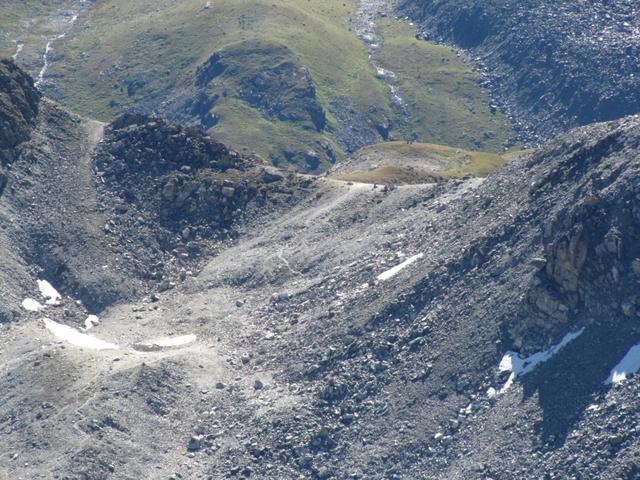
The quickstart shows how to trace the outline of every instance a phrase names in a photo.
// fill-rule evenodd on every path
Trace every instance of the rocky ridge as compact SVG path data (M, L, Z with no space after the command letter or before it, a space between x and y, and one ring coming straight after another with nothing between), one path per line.
M277 360L286 364L287 377L315 391L317 428L298 464L313 471L312 478L453 478L476 478L479 471L498 478L538 478L551 470L561 477L574 471L565 458L572 454L589 477L614 478L637 467L627 463L638 447L630 424L613 420L605 428L626 441L624 451L605 454L606 464L580 457L581 442L587 442L592 424L584 419L590 402L609 402L603 383L614 364L639 340L636 311L638 277L635 245L640 223L633 213L638 193L635 184L640 120L636 117L574 132L532 156L517 160L481 184L461 193L454 181L410 208L423 212L420 219L410 213L394 226L404 234L396 249L424 252L428 261L396 283L382 284L355 297L341 295L340 277L335 278L335 303L315 289L278 298L271 315L291 317L313 310L317 318L281 341L287 352ZM511 390L498 400L486 392L506 381L497 368L502 352L514 350L524 357L556 345L566 333L583 330L582 336L558 358L523 379L524 406L519 405L519 394ZM500 434L500 428L523 437L541 457L519 470L513 467L522 461L523 450L511 451L511 435ZM287 422L283 436L306 437L294 422ZM471 439L465 432L489 428L492 438ZM304 339L316 338L327 337L310 346ZM488 443L495 445L490 453L483 453ZM469 453L477 464L463 460ZM595 444L608 443L606 435ZM368 281L365 275L352 282ZM405 426L396 431L389 424Z
M38 110L38 105L40 96L28 74L19 69L11 60L0 60L0 196L6 183L6 175L4 170L15 158L17 145L28 139Z
M145 279L160 280L159 288L164 291L175 283L165 277L179 275L183 280L190 263L211 255L227 242L234 239L243 223L261 215L261 211L281 208L295 202L310 179L300 179L263 164L260 159L243 156L214 140L199 129L171 124L162 119L136 114L125 114L106 127L104 139L94 153L93 157L101 202L110 212L104 227L105 233L133 251L144 252L142 261L138 260L138 271ZM177 271L176 259L182 259L182 267Z

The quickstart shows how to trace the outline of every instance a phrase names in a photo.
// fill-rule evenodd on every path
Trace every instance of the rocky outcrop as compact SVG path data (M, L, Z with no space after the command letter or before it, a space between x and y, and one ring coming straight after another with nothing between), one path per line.
M326 126L326 116L324 110L317 99L315 86L308 70L300 64L293 52L286 46L253 41L247 41L226 48L214 54L198 68L196 76L196 85L203 89L215 87L216 79L222 84L236 83L237 87L235 94L239 98L260 111L268 118L291 122L298 122L307 127L321 132ZM265 59L269 59L269 64L265 64Z
M123 214L129 210L144 212L150 220L188 240L195 238L208 238L227 228L240 217L249 203L259 203L274 195L289 193L286 187L288 180L285 176L267 169L258 159L245 157L217 142L198 129L181 127L159 119L137 114L125 114L114 121L106 130L104 141L94 157L96 168L108 191L114 193L123 204L120 208Z
M640 57L637 44L640 33L640 19L633 3L626 0L595 2L512 0L505 1L459 0L444 2L432 0L403 0L400 7L423 24L422 37L451 43L469 50L502 104L515 119L517 127L530 139L548 138L569 128L594 122L611 120L640 111Z
M330 109L331 113L337 121L340 127L336 135L338 143L343 150L348 153L352 153L366 146L382 142L390 139L390 121L381 109L371 108L367 115L363 115L354 108L349 99L345 97L339 97L331 102Z
M638 121L634 119L611 125L609 131L603 131L601 126L592 127L567 153L552 152L560 157L557 164L535 179L531 188L532 199L542 199L546 192L563 187L575 192L575 203L556 217L548 217L543 227L544 256L535 260L533 264L538 270L534 287L529 293L529 303L537 313L532 315L537 321L537 327L560 328L575 317L597 321L607 317L606 312L612 309L623 316L633 317L640 304L637 287L640 278L638 268L640 264L640 208L638 204L640 193L633 178L635 167L631 160L640 147Z
M16 66L12 60L0 60L0 196L6 183L6 175L2 170L16 158L15 148L21 143L29 138L30 132L37 114L40 95L34 86L33 81L29 75Z

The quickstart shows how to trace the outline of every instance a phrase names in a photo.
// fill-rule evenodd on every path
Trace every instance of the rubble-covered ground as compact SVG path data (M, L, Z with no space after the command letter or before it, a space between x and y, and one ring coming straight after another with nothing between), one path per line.
M0 457L0 475L13 479L171 479L212 478L316 479L637 478L639 470L638 389L634 348L639 342L640 218L637 153L640 147L640 119L635 117L575 130L531 155L520 157L486 179L470 178L395 187L284 174L231 151L204 134L144 116L124 116L108 126L78 117L51 101L41 100L27 139L16 147L0 204Z

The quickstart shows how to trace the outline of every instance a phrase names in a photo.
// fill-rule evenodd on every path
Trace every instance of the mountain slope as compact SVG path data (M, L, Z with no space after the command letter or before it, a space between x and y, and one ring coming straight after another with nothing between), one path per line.
M634 478L638 473L637 379L617 385L604 385L613 368L640 339L636 314L640 225L638 208L640 117L577 129L528 156L520 157L485 179L469 178L384 189L372 185L281 173L235 153L199 132L145 116L125 115L108 126L100 143L101 125L73 115L51 102L43 100L31 138L19 148L0 207L4 226L0 246L15 261L3 266L3 288L16 312L0 329L0 421L1 473L10 478L226 478L470 478ZM36 280L45 278L63 293L59 304L34 313L19 306L23 298L41 299ZM198 203L233 198L246 186L247 203L238 203L212 232L200 223L203 211L223 214L226 208ZM201 196L192 184L207 184L212 187ZM113 284L119 295L99 296Z
M447 1L431 0L402 0L400 9L422 23L426 37L452 43L469 51L492 84L494 92L524 129L528 137L547 139L569 128L598 121L611 120L640 111L640 67L637 43L640 33L640 18L634 4L625 0L576 2L572 1L486 1L464 0Z
M195 0L180 2L111 0L102 2L53 2L48 9L11 1L4 8L31 18L45 39L28 29L22 31L0 17L0 22L10 38L0 45L0 50L13 55L17 42L23 46L17 58L36 78L42 71L42 56L48 43L47 64L40 87L44 92L81 114L109 122L129 108L209 130L220 140L246 153L257 153L268 161L300 170L322 170L365 145L390 139L412 138L467 148L498 151L511 142L512 131L502 112L490 110L488 92L480 86L480 78L465 61L446 48L423 44L399 56L398 47L415 42L413 28L387 16L387 2L374 2L380 9L362 10L369 2L348 1L310 2L298 0L282 0L276 3L259 0L206 2ZM372 56L370 39L357 27L363 22L376 33L381 53ZM397 87L407 102L399 106L390 90ZM428 94L419 93L426 88L432 89Z

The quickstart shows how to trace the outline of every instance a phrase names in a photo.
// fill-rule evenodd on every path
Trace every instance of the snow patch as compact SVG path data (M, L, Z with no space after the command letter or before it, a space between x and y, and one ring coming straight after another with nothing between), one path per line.
M12 56L13 61L17 60L17 59L19 55L22 51L24 47L24 44L20 43L18 43L16 47L16 51Z
M25 298L22 302L22 307L26 310L32 312L37 312L42 311L45 307L37 301L33 299L29 298Z
M48 281L44 280L38 280L37 282L41 294L46 300L46 305L59 305L61 299L61 295L58 292Z
M570 332L564 336L561 342L545 351L536 353L526 358L522 359L516 352L508 351L503 357L499 365L499 372L512 372L505 384L496 394L501 394L507 391L514 382L517 377L522 376L534 370L538 365L547 361L554 356L568 344L580 336L584 330L583 328L576 332Z
M611 371L604 383L605 385L618 384L627 379L627 376L637 373L640 369L640 344L639 344L632 347L622 359Z
M43 321L47 329L58 338L78 347L94 350L119 349L119 347L116 345L88 335L84 334L73 328L56 322L45 317Z
M99 318L95 315L89 315L85 320L84 324L85 326L85 331L87 331L96 326L99 324Z
M134 349L141 351L158 351L163 349L179 347L187 345L196 341L197 336L193 334L175 337L167 337L141 342L134 344Z
M377 277L378 281L385 281L393 277L405 268L423 257L424 256L423 252L413 256L409 258L400 264L382 273Z
M162 347L174 347L181 346L195 342L197 338L193 333L189 335L182 336L176 337L168 337L155 340L152 343Z

